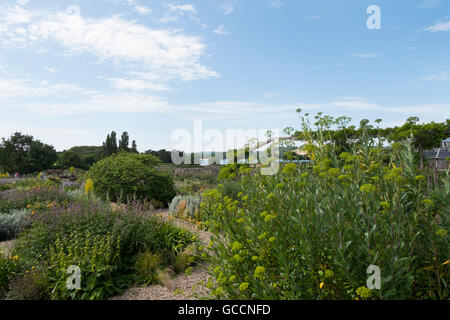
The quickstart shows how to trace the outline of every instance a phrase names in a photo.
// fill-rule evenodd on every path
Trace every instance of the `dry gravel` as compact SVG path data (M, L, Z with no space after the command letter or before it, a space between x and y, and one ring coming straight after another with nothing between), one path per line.
M146 287L133 287L127 290L123 295L111 298L111 300L195 300L208 297L208 289L203 286L208 280L209 276L203 268L198 267L189 275L184 274L170 280L170 282L165 284L165 286L159 285L154 285Z

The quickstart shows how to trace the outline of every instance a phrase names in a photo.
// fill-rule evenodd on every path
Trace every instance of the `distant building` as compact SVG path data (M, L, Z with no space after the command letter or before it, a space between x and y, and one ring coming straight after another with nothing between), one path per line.
M434 148L433 150L428 150L424 151L424 155L428 162L428 164L431 168L435 168L438 170L445 170L449 168L449 163L445 160L450 157L450 138L447 138L442 141L442 147L438 148Z
M447 147L448 149L450 146L450 137L446 138L444 141L443 139L442 145L443 147Z

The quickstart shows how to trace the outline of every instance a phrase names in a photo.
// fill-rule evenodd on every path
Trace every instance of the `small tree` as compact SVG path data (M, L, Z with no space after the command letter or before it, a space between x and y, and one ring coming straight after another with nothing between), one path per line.
M132 146L131 151L134 153L139 153L137 149L137 145L135 140L132 141Z
M118 152L122 152L123 151L128 152L129 150L129 136L127 132L123 132L120 141L119 139Z

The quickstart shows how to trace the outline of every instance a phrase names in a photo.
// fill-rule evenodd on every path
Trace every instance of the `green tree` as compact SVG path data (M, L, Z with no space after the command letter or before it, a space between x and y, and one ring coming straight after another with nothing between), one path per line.
M78 153L68 150L70 151L66 151L59 155L58 162L57 160L56 166L62 168L68 168L72 167L84 169L86 168L86 164Z
M131 151L134 153L139 153L137 149L137 145L135 140L132 141L132 146Z
M117 143L116 132L114 131L112 131L110 137L110 147L109 145L110 154L116 154L118 151L118 147Z
M418 124L419 118L415 117L411 117L407 119L405 124L400 127L386 129L385 132L388 136L388 139L395 141L399 141L412 136L412 142L418 153L420 169L424 167L424 151L435 147L439 147L442 141L448 133L449 127L448 123L437 123L433 122L421 124Z
M17 172L23 174L27 174L49 169L54 164L57 159L57 154L53 146L45 144L38 140L36 140L30 135L25 135L16 131L9 139L2 138L2 142L0 144L0 166L2 170L9 172Z
M115 131L112 131L111 134L108 134L102 148L103 149L102 154L102 158L105 158L118 152L117 140Z
M123 152L121 151L128 152L129 152L129 136L127 132L123 132L120 141L119 139L118 152Z

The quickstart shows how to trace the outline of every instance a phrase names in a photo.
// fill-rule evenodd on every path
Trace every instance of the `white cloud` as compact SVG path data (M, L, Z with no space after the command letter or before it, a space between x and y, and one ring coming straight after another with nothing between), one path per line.
M313 15L305 17L310 20L323 20L323 17L319 15Z
M220 25L217 29L213 31L215 33L219 35L225 35L229 34L229 33L224 25Z
M354 53L350 55L351 57L365 59L370 59L380 57L384 55L380 53Z
M140 14L143 15L148 15L152 13L152 12L151 8L150 8L146 6L138 5L134 7L134 11L135 11Z
M196 10L194 5L190 4L180 5L168 4L170 11L180 11L178 12L184 13L197 14L197 10Z
M270 2L270 6L275 7L279 7L283 6L283 2L282 4L281 0L274 0Z
M265 92L264 95L266 97L270 97L270 98L279 96L280 94L276 92Z
M159 84L155 84L151 82L139 79L132 79L114 78L110 78L112 79L108 79L115 88L123 90L140 91L148 90L155 91L166 91L170 89L166 86Z
M44 67L44 69L48 72L52 74L58 74L60 71L56 69L48 67Z
M21 47L38 47L42 44L53 42L58 44L65 50L65 54L75 55L85 53L89 54L99 59L99 62L111 62L122 67L126 67L130 73L138 68L142 74L146 74L160 82L155 85L164 84L171 79L186 81L218 77L217 73L204 66L200 62L200 58L204 55L206 46L200 37L186 35L180 31L151 29L133 21L128 21L119 16L114 16L107 18L85 18L77 14L70 14L66 12L51 13L30 11L16 6L8 7L0 5L0 44L10 47L15 45ZM183 10L187 10L192 14L192 8L183 6Z
M201 21L197 18L197 16L198 12L193 4L185 4L183 5L167 4L168 10L164 15L159 21L160 22L165 23L174 22L178 20L180 16L184 16L186 15L190 19L197 22Z
M433 32L448 31L450 31L450 21L445 21L447 22L440 22L427 28L426 30Z
M223 11L225 15L229 15L230 14L234 11L235 7L234 8L233 0L226 0L219 8Z
M20 98L25 97L25 98L48 97L64 97L86 95L91 95L97 92L93 90L88 90L72 84L64 83L49 83L48 81L44 80L28 78L19 78L5 77L4 75L0 75L0 97L9 99L14 98Z
M426 9L430 9L435 8L441 5L442 1L443 0L424 0L420 5L421 8Z
M433 73L430 73L423 76L417 79L419 81L423 81L432 83L443 82L450 82L450 69L443 69L445 70L440 70Z

